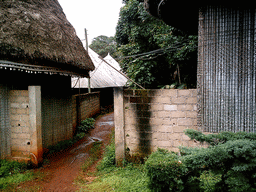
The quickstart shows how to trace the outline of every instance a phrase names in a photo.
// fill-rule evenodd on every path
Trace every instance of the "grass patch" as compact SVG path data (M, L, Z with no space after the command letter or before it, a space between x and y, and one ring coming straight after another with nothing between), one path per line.
M99 176L97 180L90 184L86 185L86 189L84 191L96 191L100 192L107 191L105 192L112 191L127 191L150 192L150 189L146 186L148 186L148 181L149 181L144 170L143 165L136 166L130 165L129 165L124 168L117 168L117 167L110 172L106 172L102 171L98 172Z
M82 166L83 173L84 172L86 172L89 167L90 167L100 158L101 154L100 151L101 153L101 148L102 142L100 141L96 141L98 142L94 142L92 145L92 147L89 151L89 156L85 163Z
M0 191L16 191L15 189L18 185L19 184L26 181L29 181L37 177L39 177L39 175L35 174L32 170L28 170L27 167L27 165L28 164L15 161L4 160L0 160Z
M104 155L102 160L98 163L97 168L98 172L93 174L98 177L94 181L90 183L86 183L80 180L79 184L82 188L79 190L82 191L102 192L115 191L128 191L149 192L148 185L149 180L144 169L144 165L140 164L133 164L129 163L124 167L115 167L115 149L114 134L113 130L111 142L105 149Z

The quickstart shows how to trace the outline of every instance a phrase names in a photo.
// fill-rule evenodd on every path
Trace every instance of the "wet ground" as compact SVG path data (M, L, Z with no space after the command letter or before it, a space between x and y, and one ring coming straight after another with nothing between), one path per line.
M42 172L45 176L42 181L35 181L29 182L18 187L20 189L25 189L30 187L34 185L38 185L38 191L49 192L57 192L76 191L77 187L74 182L78 175L81 171L81 166L86 160L89 156L88 152L93 143L97 141L102 141L104 145L108 144L110 140L110 136L111 132L114 128L114 115L115 114L111 113L100 117L96 119L95 127L84 139L80 141L75 144L69 149L60 153L57 153L48 157L49 163L36 171Z

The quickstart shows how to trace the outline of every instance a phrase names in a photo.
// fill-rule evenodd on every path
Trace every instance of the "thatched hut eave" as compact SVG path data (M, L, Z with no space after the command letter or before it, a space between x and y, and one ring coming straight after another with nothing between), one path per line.
M94 70L94 66L88 54L85 50L72 25L68 21L60 5L57 0L47 0L43 1L33 0L20 1L22 0L12 1L0 1L0 60L7 60L13 62L52 67L71 72L79 74L82 76L92 70Z

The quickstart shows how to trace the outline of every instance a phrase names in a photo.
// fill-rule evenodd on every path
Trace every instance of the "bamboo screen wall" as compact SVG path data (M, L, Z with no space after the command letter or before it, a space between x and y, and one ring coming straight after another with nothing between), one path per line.
M11 132L9 128L10 127L9 114L8 94L9 91L7 86L2 84L0 84L0 158L3 158L11 154L11 150L10 146L11 142L10 138Z
M199 27L198 70L198 106L199 110L198 119L198 124L202 131L212 132L229 131L240 131L255 132L256 113L256 96L255 92L256 78L255 50L256 42L256 31L255 27L256 23L255 10L242 10L219 7L208 7L201 10L199 16Z

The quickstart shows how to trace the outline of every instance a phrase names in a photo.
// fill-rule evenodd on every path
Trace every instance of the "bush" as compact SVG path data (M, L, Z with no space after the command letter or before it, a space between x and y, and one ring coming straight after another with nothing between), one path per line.
M23 172L27 169L27 164L18 162L16 161L0 160L0 178L3 177L10 176L10 175L18 173Z
M91 118L88 118L82 121L80 126L78 126L78 132L81 132L88 133L90 129L93 129L95 124L95 119Z
M201 142L206 142L213 146L214 145L222 144L228 141L232 141L240 139L255 140L256 140L256 133L238 132L235 133L231 132L221 132L217 134L210 134L206 135L201 132L191 129L187 129L186 131L185 129L185 134L191 138Z
M150 155L145 164L145 168L147 172L147 174L149 178L149 187L155 191L182 191L184 188L184 184L182 180L182 178L185 174L187 171L186 167L180 159L178 155L172 152L168 152L167 150L162 149L158 149L158 150Z
M221 175L221 179L215 183L213 191L256 191L256 185L255 181L256 175L256 142L248 139L240 139L238 140L230 140L222 144L215 145L208 148L203 148L194 150L194 148L191 153L186 152L190 149L181 148L182 154L185 154L183 161L189 171L189 175L198 177L205 171L210 171L216 175Z

